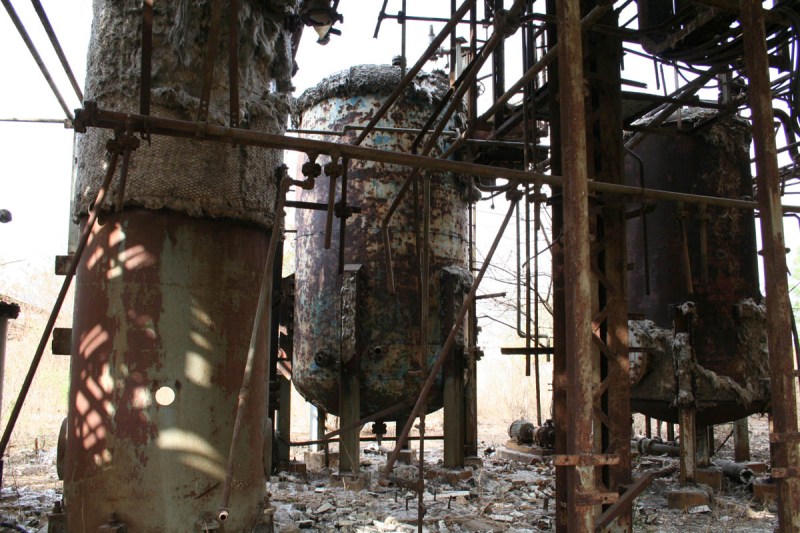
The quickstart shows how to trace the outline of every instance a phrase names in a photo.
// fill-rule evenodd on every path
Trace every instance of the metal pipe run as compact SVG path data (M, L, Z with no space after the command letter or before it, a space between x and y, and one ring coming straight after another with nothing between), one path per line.
M289 442L289 446L294 447L313 446L325 444L332 444L340 442L338 438L333 438L331 439L318 439L303 441ZM385 436L377 437L361 437L358 439L362 442L397 441L397 436ZM430 436L426 435L424 437L418 436L410 436L405 440L410 441L418 441L423 439L427 441L434 440L444 440L444 435L434 435Z
M415 64L410 68L397 86L378 110L354 143L356 146L360 145L372 129L385 115L394 103L422 69L427 62L469 10L476 0L465 0L453 16L432 41L429 46L422 54Z
M438 375L454 343L456 335L476 295L477 291L514 211L522 196L516 189L509 192L510 205L506 215L479 272L463 302L456 318L445 342L428 374L419 396L398 439L394 449L388 458L382 477L384 480L388 477L409 434L414 421L421 413Z
M211 141L321 154L336 154L350 158L394 164L422 169L491 178L501 178L522 183L540 183L553 187L563 187L564 179L560 176L531 171L525 171L425 156L309 139L299 138L264 132L231 128L205 123L131 114L99 109L94 102L87 101L84 108L78 111L74 124L77 132L82 133L89 127L112 129L123 127L130 123L132 131L153 135L164 135L188 138L200 137ZM710 206L753 210L758 209L758 203L750 201L699 195L591 181L588 186L594 192L625 195L638 204L644 200L658 200L677 201L693 204L705 203ZM783 212L800 212L800 206L783 205Z
M270 237L268 252L265 261L259 298L253 324L241 389L239 394L237 410L231 440L231 445L226 467L222 501L218 517L221 523L229 518L229 505L233 479L233 472L236 456L235 451L237 447L244 418L244 412L249 396L249 388L259 342L264 334L270 340L270 332L263 332L262 324L270 325L272 321L273 268L278 244L282 237L281 232L284 215L284 207L288 190L293 185L305 186L305 182L298 182L287 177L280 180L278 195L278 203L276 208L275 221ZM267 383L271 380L268 374Z
M38 0L31 0L33 6L57 55L72 86L79 101L83 102L83 94L66 57L53 28L40 1Z
M44 77L54 94L66 116L72 121L73 115L70 109L57 87L42 59L16 12L11 4L10 0L1 0L8 13L13 23L38 66Z

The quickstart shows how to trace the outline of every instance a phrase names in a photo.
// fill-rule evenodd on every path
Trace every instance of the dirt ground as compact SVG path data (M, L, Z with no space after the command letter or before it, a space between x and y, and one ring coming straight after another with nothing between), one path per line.
M479 452L483 464L463 472L441 470L441 442L426 443L425 462L428 473L423 498L427 512L424 519L424 532L487 532L492 531L525 532L554 530L554 469L550 460L528 465L502 459L499 452L508 439L505 425L483 425ZM365 490L357 491L331 485L330 478L335 469L309 470L305 475L295 472L279 472L267 485L275 511L276 532L321 531L363 532L417 531L417 495L411 488L417 476L418 465L400 465L394 470L397 477L408 481L390 489L377 484L378 475L386 460L388 442L381 448L375 442L362 445L362 469L371 482ZM725 479L723 491L715 494L712 505L683 511L667 509L666 493L678 486L677 459L661 456L634 456L634 475L650 470L659 471L659 475L634 504L634 530L645 532L772 532L776 524L774 504L766 506L754 502L749 488ZM6 458L4 484L0 497L0 522L18 525L17 531L47 531L47 514L62 494L55 470L55 451L51 449L18 450ZM768 461L768 430L765 418L751 417L751 452L753 461ZM715 448L720 448L716 458L732 458L731 425L721 425L715 431ZM435 422L428 427L433 435L438 429ZM301 458L303 449L296 449L294 455ZM8 526L0 526L0 531L13 531Z

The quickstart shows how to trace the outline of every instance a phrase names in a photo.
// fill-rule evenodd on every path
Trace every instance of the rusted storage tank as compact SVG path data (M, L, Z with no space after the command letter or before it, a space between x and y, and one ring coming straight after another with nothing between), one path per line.
M631 322L632 402L634 410L665 420L676 421L678 404L687 400L695 406L699 423L715 423L733 420L764 409L768 396L768 359L763 308L758 284L757 252L753 211L734 208L680 204L673 201L656 201L644 222L640 216L628 222L628 258L635 266L629 276L629 311L646 319ZM665 125L665 134L651 133L634 149L638 157L626 157L627 184L671 191L737 199L753 197L749 158L750 133L747 123L737 118L714 119L706 112L685 109L681 124L684 131L704 122L694 133L674 135L675 122ZM693 360L682 357L675 330L689 332ZM682 369L691 372L692 390L683 390L676 377Z
M267 354L259 347L234 462L228 516L221 512L229 453L267 246L274 219L276 193L274 181L262 179L283 161L282 152L155 135L133 152L121 208L110 209L119 193L117 177L77 270L71 372L64 476L64 497L69 531L123 530L140 532L191 531L272 531L265 510L266 491L263 462ZM154 4L152 115L195 121L198 103L196 81L205 57L210 1L185 3L158 2ZM266 90L275 83L286 88L292 59L284 44L290 40L283 27L284 7L245 0L239 31L242 49L252 46L250 54L240 53L240 75L260 91L242 91L241 105L252 129L282 133L288 112L287 98ZM139 109L138 85L142 30L134 23L137 7L128 2L96 1L86 92L102 108L134 113ZM77 137L75 217L84 221L106 169L106 142L114 133L92 128ZM210 124L228 125L227 52L217 67L207 116ZM219 42L228 43L225 28Z
M425 375L419 368L427 365L417 356L420 336L420 272L416 231L422 229L421 192L416 207L411 189L389 224L397 294L389 294L380 223L412 169L365 161L351 161L347 181L347 203L361 207L361 212L348 220L345 236L344 264L362 264L360 275L364 286L357 299L358 326L356 343L361 386L360 410L363 417L417 396ZM326 218L325 211L297 210L295 349L292 375L296 387L306 399L329 413L339 414L341 320L341 276L339 272L338 244L340 239L338 219L334 225L331 249L324 249ZM455 291L463 295L471 280L466 266L467 190L464 181L446 173L431 175L430 286L427 358L429 366L438 353L448 332L443 330L444 303L449 301L442 284L443 276L455 277ZM364 126L400 80L399 67L367 65L353 67L329 77L300 97L296 111L300 129L327 132L345 132L344 137L321 133L309 137L351 144L361 130L346 129L347 126ZM384 128L421 128L447 88L447 79L442 73L420 74L379 125ZM408 152L415 135L380 129L368 136L362 145L385 150ZM300 201L327 203L329 178L321 176L312 191L301 191ZM430 412L442 406L441 389L438 385L427 406ZM336 201L340 200L341 178L337 180ZM398 412L391 419L401 419L404 413Z

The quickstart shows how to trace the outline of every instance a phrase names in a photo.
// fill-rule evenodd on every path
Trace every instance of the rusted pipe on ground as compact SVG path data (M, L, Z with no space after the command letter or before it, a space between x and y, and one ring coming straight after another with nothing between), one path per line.
M640 454L647 455L661 455L665 454L672 457L680 457L680 446L666 443L658 439L645 438L636 438L631 440L632 445Z
M29 369L13 407L7 424L0 442L0 458L4 457L10 439L32 383L37 371L61 308L68 292L82 256L89 240L112 179L115 173L120 153L132 149L132 144L125 148L126 143L134 141L139 142L135 138L118 136L117 138L108 142L108 148L112 155L104 179L90 208L89 215L81 234L78 244L51 312L30 365ZM0 467L0 486L2 479L2 471Z
M231 439L231 444L225 474L223 489L222 503L217 517L220 522L225 522L229 517L229 505L233 479L233 472L236 455L235 451L239 441L244 416L244 412L249 396L249 387L253 371L259 338L262 333L261 323L271 325L274 263L279 241L282 237L282 226L284 215L284 207L287 192L292 185L307 186L313 187L313 178L302 183L287 177L283 177L279 182L278 200L274 222L270 236L268 251L264 266L258 302L254 319L243 378L239 394L236 416ZM268 339L267 344L267 357L269 357L270 342ZM269 401L269 391L267 391L267 401ZM267 375L267 384L271 376ZM267 331L267 339L271 337Z
M410 83L411 83L427 62L469 10L476 0L465 0L447 23L433 40L414 65L405 74L398 85L388 97L378 110L354 143L356 146L360 145L372 129L384 116ZM9 0L2 0L5 2Z
M42 59L25 28L9 0L1 0L8 13L9 16L32 56L59 103L66 116L71 120L73 119L73 114L63 98Z
M720 468L725 476L738 483L747 485L751 483L755 474L746 464L724 459L718 459L713 461L713 464Z
M212 124L132 114L99 109L94 102L87 101L84 109L80 110L74 122L76 132L83 133L87 127L96 127L109 129L124 128L129 120L133 131L145 134L190 138L201 137L209 141L320 154L338 154L349 158L394 164L422 169L491 178L501 178L522 183L540 183L554 187L563 187L564 180L561 176L532 171L525 171L425 156L288 136L265 132L224 127ZM758 209L758 203L751 201L698 195L601 182L590 181L589 190L596 192L625 195L634 201L651 200L681 201L688 204L704 203L711 206L751 210ZM782 205L783 212L800 212L800 206Z
M66 57L47 15L39 0L31 0L33 6L41 22L59 60L72 86L79 101L83 102L83 94Z
M398 439L394 449L388 458L382 477L387 478L390 473L403 445L408 437L414 420L420 415L435 382L436 378L453 346L456 335L476 295L477 291L503 235L517 204L522 197L518 190L509 191L510 206L493 243L483 262L480 270L462 304L457 317L433 365L430 370L416 402Z

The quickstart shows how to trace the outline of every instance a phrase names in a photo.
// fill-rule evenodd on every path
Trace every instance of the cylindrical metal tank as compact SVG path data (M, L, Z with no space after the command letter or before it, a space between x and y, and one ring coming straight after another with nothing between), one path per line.
M639 213L628 222L628 258L634 266L629 275L629 311L645 319L631 324L632 359L636 370L632 395L633 409L658 418L675 421L677 414L675 403L677 391L671 334L675 317L683 303L692 302L694 310L688 324L694 357L695 391L699 421L712 423L736 419L764 408L767 395L764 379L769 375L758 278L755 232L753 211L658 201L647 207L646 222ZM732 118L711 121L691 134L650 133L635 149L637 157L626 157L627 184L678 192L739 199L753 196L749 159L749 128L743 121ZM708 119L708 112L685 110L681 125L686 129ZM673 122L665 127L675 132Z
M420 340L420 273L416 232L422 229L421 199L415 204L411 190L400 205L389 226L397 292L392 296L388 291L381 222L412 169L364 161L350 161L347 185L348 204L359 206L362 212L349 219L346 227L344 264L361 264L364 288L358 299L358 337L361 391L360 410L362 417L416 397L426 376L419 369L418 348ZM331 249L324 249L326 218L325 211L297 210L295 341L293 381L302 396L329 413L339 414L341 320L341 279L338 256L339 222L335 221ZM427 363L432 364L448 332L443 330L446 302L451 301L444 291L443 276L456 276L456 292L463 292L470 282L466 259L467 211L467 185L460 179L448 174L433 174L431 198L429 332ZM345 133L344 137L321 133L311 137L345 143L352 142L361 130L346 130L347 126L364 126L400 80L399 67L369 65L353 67L328 78L299 98L297 113L300 129ZM381 127L420 129L447 88L447 79L442 73L421 74L380 123ZM409 151L415 135L379 129L366 138L363 145L384 150ZM329 178L320 176L313 190L300 193L300 201L327 203ZM430 412L442 406L441 387L437 387L427 406ZM391 419L401 419L408 411L395 413ZM341 179L338 180L336 198L340 199Z
M120 191L119 169L77 273L64 487L65 508L69 531L97 531L104 525L140 532L227 530L249 532L265 527L267 498L263 462L266 395L265 353L258 353L234 464L232 490L225 526L217 521L223 502L226 468L267 247L275 216L276 188L271 176L284 157L279 151L155 135L132 153L124 191ZM202 103L201 81L208 45L212 0L157 2L153 5L152 74L149 89L151 115L194 121L207 110L204 120L213 125L231 125L282 134L289 111L288 96L292 67L291 36L283 21L294 2L240 1L238 37L239 117L229 116L229 17L222 16L210 98ZM96 0L85 95L101 108L136 114L140 108L142 43L141 1ZM106 169L106 142L114 133L92 128L77 137L74 217L84 222Z
M111 216L94 231L77 274L65 488L70 531L96 531L115 513L119 521L139 531L192 531L203 518L212 524L218 512L237 404L256 304L252 289L260 284L260 266L265 261L267 237L263 230L236 223L198 219L166 211L129 210ZM262 463L264 401L250 402L246 411L235 470L229 522L234 531L245 531L262 514L264 501L264 473ZM250 398L263 399L266 385L265 355L259 355L251 384Z

